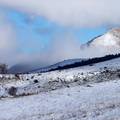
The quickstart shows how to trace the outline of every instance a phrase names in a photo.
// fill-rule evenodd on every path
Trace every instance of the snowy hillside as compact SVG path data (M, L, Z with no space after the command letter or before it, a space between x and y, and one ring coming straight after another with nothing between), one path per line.
M99 63L86 66L69 69L65 70L61 70L44 73L38 73L15 75L14 74L8 75L0 75L0 111L1 115L0 116L0 120L115 120L119 120L120 116L119 112L120 108L119 104L120 94L120 58L115 59L104 62Z
M111 30L107 32L107 33L96 38L91 41L88 42L89 47L90 46L94 46L97 47L98 46L109 47L113 48L111 47L118 47L119 49L120 45L120 28L115 28Z
M107 82L103 83L93 84L89 87L81 86L82 87L78 86L75 87L62 89L50 92L43 93L35 95L12 99L13 98L4 99L0 101L0 114L1 112L0 119L3 120L119 120L120 118L120 81L114 80L115 81Z
M95 83L105 81L109 81L115 79L119 79L120 77L120 58L119 58L96 64L81 67L64 70L52 71L54 72L40 73L25 74L17 75L0 75L0 96L3 97L10 97L12 93L13 97L14 96L20 96L32 94L36 94L42 92L50 91L67 87L69 88L70 87L81 85L85 85L91 83ZM13 93L9 92L9 91L13 91Z

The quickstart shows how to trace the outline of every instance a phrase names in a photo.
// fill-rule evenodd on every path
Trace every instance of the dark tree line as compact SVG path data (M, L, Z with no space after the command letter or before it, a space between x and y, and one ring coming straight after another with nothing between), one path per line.
M76 62L72 64L63 66L58 66L57 68L49 70L49 71L62 70L72 68L83 66L87 65L91 65L97 63L106 61L111 60L117 58L119 58L120 56L120 52L119 54L111 55L107 55L103 57L99 57L93 58L87 60L83 60L80 62Z

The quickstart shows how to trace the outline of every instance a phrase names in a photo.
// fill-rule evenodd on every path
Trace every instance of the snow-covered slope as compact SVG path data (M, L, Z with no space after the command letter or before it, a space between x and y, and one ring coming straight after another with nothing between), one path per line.
M0 100L0 120L119 120L120 118L120 80L118 81L114 80L114 81L95 84L92 84L91 87L80 86L76 87L62 89L50 92L42 93L37 95L22 97L23 98L6 99Z
M104 47L108 47L113 48L111 47L116 47L120 48L120 28L115 28L111 30L107 32L107 33L96 38L91 41L88 42L89 47L90 46L92 46L99 47L97 46Z
M11 96L9 92L10 91L12 86L16 88L17 90L15 91L13 90L15 96L20 96L25 95L34 94L42 92L50 91L63 88L76 86L81 85L85 85L91 83L97 82L108 81L115 79L119 79L120 77L120 58L118 58L112 60L96 64L86 66L82 67L74 68L65 70L49 72L45 73L34 73L30 74L12 75L0 75L0 97L7 97Z
M120 62L120 58L100 63L77 68L59 71L53 71L53 72L29 74L13 75L0 75L0 120L119 120L120 116Z

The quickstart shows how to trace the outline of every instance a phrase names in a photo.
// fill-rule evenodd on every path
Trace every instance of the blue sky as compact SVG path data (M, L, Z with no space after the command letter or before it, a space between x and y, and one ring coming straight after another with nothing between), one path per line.
M9 22L10 21L14 27L16 31L18 41L21 47L17 50L24 53L37 53L37 52L46 50L50 43L58 33L61 36L69 33L73 35L77 40L84 44L85 43L93 38L106 32L107 28L105 27L82 28L69 26L63 26L50 21L51 20L48 20L43 17L37 16L33 18L27 14L20 12L14 10L6 9L4 10L6 11L2 10L7 16Z

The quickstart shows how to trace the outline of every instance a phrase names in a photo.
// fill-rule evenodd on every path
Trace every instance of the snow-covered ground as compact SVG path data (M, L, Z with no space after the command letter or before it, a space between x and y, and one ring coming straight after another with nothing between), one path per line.
M66 70L49 72L45 73L37 73L18 75L0 75L0 120L119 120L120 118L120 112L119 114L120 108L120 58L88 66L80 67Z
M79 86L77 87L68 88L57 90L55 91L42 93L37 95L27 96L19 98L11 98L1 99L0 104L0 120L119 120L120 118L120 80L113 80L115 81L101 83L93 84L88 87Z

